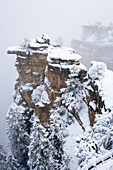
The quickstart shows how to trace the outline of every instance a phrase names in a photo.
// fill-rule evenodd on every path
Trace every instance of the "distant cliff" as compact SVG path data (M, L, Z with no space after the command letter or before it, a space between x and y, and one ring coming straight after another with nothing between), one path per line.
M43 165L37 165L36 160L33 165L34 158L32 155L32 149L35 144L32 145L34 132L39 125L48 131L48 135L46 137L51 144L50 136L51 137L53 132L49 131L50 127L54 124L54 128L56 125L55 120L60 122L61 126L59 126L64 142L62 155L64 152L69 157L67 162L69 161L68 165L71 170L74 165L74 141L77 135L78 134L83 132L87 126L93 126L95 121L95 114L101 114L105 111L110 110L112 106L107 106L106 101L103 94L104 93L103 88L104 87L101 80L103 80L106 74L107 68L104 63L92 62L92 66L88 72L85 66L80 63L81 56L75 53L73 49L61 46L58 44L51 44L50 39L47 34L43 34L40 39L36 38L31 40L25 39L22 44L23 45L8 48L8 54L16 54L17 58L15 64L18 73L18 77L16 81L14 93L13 98L13 102L9 109L7 116L8 132L11 148L12 153L19 163L21 168L32 169L36 167L39 168ZM51 154L52 156L48 155L50 156L52 161L55 154ZM62 168L63 163L59 162L59 166ZM39 146L44 145L42 140L42 142ZM39 138L35 134L34 138ZM59 159L55 157L54 159L58 161ZM62 156L59 161L63 161ZM53 165L48 165L48 169ZM52 125L49 124L52 120ZM105 98L108 94L105 94ZM36 121L38 117L39 121ZM37 131L39 134L39 128ZM58 151L58 156L60 151L56 150ZM36 127L36 122L38 123ZM39 159L38 157L35 159Z
M82 61L83 64L89 68L90 66L90 62L93 60L98 61L102 61L106 63L109 69L113 70L113 24L109 24L108 26L105 26L100 23L96 22L98 23L96 23L92 25L83 25L82 30L82 35L80 39L72 39L71 44L72 48L79 54L83 56Z

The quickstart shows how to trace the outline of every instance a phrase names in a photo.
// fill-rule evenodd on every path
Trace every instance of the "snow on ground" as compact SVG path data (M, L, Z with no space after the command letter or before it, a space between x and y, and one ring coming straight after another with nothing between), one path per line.
M70 170L75 170L77 165L77 161L78 161L76 157L75 156L75 144L77 136L83 133L82 127L80 125L76 119L76 118L73 117L71 113L67 111L67 109L63 106L59 106L58 108L57 106L55 110L53 109L50 110L50 118L56 119L54 118L59 117L60 119L62 135L64 136L64 152L66 152L66 153L69 158L70 162L69 161L69 166ZM57 102L62 98L57 98L55 102Z
M79 112L79 116L83 124L83 125L85 128L90 125L89 116L88 112L88 108L85 102L82 103L82 108Z
M101 86L99 86L100 94L102 96L103 100L105 103L107 109L113 109L113 72L110 70L106 70L105 75L105 77L101 80L100 84L101 82ZM104 92L104 96L103 94Z
M113 158L110 158L110 159L103 162L98 165L94 168L91 169L94 170L113 170Z
M76 168L77 164L77 160L75 156L75 141L77 140L75 140L78 135L83 133L83 131L77 120L75 118L75 122L71 124L71 125L67 127L67 131L69 135L69 137L68 135L65 139L65 146L64 148L66 152L70 159L69 168L72 170L78 169Z

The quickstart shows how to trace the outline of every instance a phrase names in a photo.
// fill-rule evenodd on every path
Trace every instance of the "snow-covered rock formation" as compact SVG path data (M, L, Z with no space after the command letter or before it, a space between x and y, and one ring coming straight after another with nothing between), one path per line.
M111 76L113 76L113 72L107 70L107 66L105 64L97 62L92 62L92 66L88 72L85 66L80 63L81 56L75 53L74 49L52 45L49 36L43 33L42 37L30 40L26 39L23 41L22 45L8 48L8 54L17 54L16 63L15 63L18 73L18 77L16 81L14 94L13 97L13 102L9 109L7 116L8 132L9 141L11 148L11 153L17 161L18 165L20 165L19 169L48 169L69 169L73 170L79 167L77 155L75 148L77 136L81 134L89 127L94 125L96 115L111 111L113 105L109 101L112 96L109 92L110 92L106 85ZM113 84L109 81L109 88L113 88Z
M88 72L88 76L92 79L93 83L98 86L99 95L103 98L100 100L104 101L104 108L101 110L102 114L96 115L95 122L94 126L91 128L87 127L85 133L84 133L76 138L75 151L78 162L79 169L84 169L82 170L88 169L92 169L96 167L101 167L101 169L105 169L104 168L109 170L111 166L112 168L113 166L113 159L112 161L113 153L113 89L113 72L107 69L106 65L104 63L98 62L94 62L93 60L92 65L92 67L90 68ZM107 159L108 161L108 166L107 163ZM109 165L110 162L110 166Z
M83 25L83 32L81 38L82 39L72 39L71 45L73 49L74 48L77 53L83 56L82 61L83 64L89 68L90 66L90 62L93 60L99 61L103 61L103 62L107 63L108 68L112 70L113 70L113 24L109 24L108 26L105 26L100 23L96 23L93 25Z

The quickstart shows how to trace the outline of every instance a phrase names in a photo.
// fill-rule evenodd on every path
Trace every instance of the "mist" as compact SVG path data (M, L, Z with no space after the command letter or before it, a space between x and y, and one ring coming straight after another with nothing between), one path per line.
M0 144L4 145L5 150L6 148L6 141L7 141L5 133L6 131L6 123L5 119L7 112L8 108L11 104L13 91L14 87L14 82L17 76L16 70L14 64L16 57L11 55L7 55L7 47L15 45L19 45L24 38L30 38L39 37L45 31L51 38L53 42L60 36L64 39L65 45L70 46L71 39L79 37L81 34L81 26L85 24L92 24L96 22L100 22L105 25L106 25L113 21L113 0L84 0L86 1L80 0L45 0L8 0L10 1L4 0L0 0L0 19L1 23L0 30L0 60L1 58L0 67L0 125Z

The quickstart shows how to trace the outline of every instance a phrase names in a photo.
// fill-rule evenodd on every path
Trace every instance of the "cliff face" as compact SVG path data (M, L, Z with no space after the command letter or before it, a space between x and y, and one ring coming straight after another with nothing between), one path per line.
M75 53L73 49L61 47L50 45L50 39L44 35L43 35L41 39L34 39L30 41L25 42L19 47L12 47L8 49L8 54L16 54L17 56L15 65L17 69L18 73L18 79L16 80L15 89L14 101L17 105L21 105L24 107L32 108L39 117L40 121L43 123L49 120L50 110L52 108L54 108L54 103L57 98L61 98L61 100L57 102L61 105L59 106L64 105L75 117L84 130L85 126L81 119L81 117L77 110L73 106L71 110L67 108L69 107L62 103L63 100L62 97L63 94L62 89L67 89L67 81L72 70L75 68L74 77L71 77L78 80L81 85L84 89L85 95L81 97L81 101L85 101L85 107L87 107L87 114L91 127L94 122L95 114L101 114L101 110L104 106L104 103L98 93L98 87L88 78L87 74L87 70L79 61L81 57ZM90 102L94 102L95 106L95 110L91 105L90 107ZM74 88L76 89L77 84ZM73 104L76 105L76 103Z

